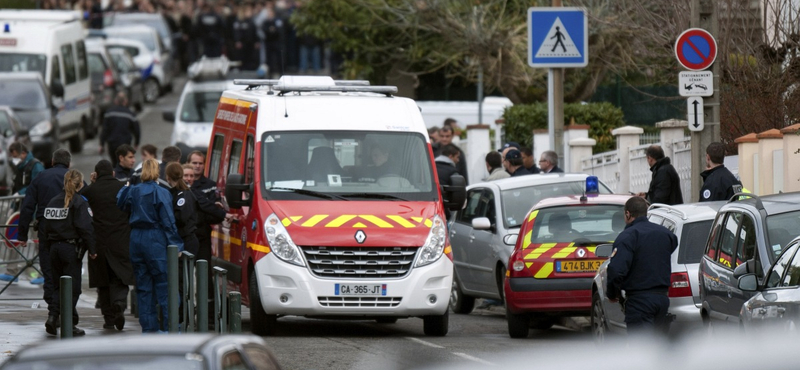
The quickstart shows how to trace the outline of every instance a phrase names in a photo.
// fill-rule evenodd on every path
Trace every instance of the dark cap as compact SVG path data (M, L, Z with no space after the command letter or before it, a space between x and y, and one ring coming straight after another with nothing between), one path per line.
M520 149L520 145L518 143L514 142L506 142L499 150L498 148L498 152L501 152L506 149L510 147L513 147L517 149L518 150Z
M507 160L517 159L521 159L522 158L521 153L519 150L513 149L507 152L504 159Z

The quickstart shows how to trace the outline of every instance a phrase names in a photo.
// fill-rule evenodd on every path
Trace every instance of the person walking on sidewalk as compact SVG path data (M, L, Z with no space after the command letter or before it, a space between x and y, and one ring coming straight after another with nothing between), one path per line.
M76 305L81 292L81 279L82 261L84 253L88 251L90 259L94 260L97 256L91 212L88 203L78 192L83 186L83 175L77 170L68 170L64 177L64 190L53 198L47 205L44 211L44 228L50 240L50 258L54 276L62 276L66 275L72 277L72 336L81 336L85 334L84 330L77 327L79 317ZM53 296L50 313L45 325L47 334L55 335L61 310L59 295L60 291L60 284L54 284Z
M107 109L103 117L102 130L100 136L100 146L98 154L102 154L105 146L107 143L107 150L113 165L116 166L119 160L116 153L116 148L123 144L133 144L134 148L138 148L140 140L140 126L135 114L128 107L128 99L124 92L120 92L114 99L114 105Z
M123 330L125 322L124 312L127 307L127 298L130 285L134 285L134 277L133 268L130 257L130 234L129 215L119 209L116 205L116 196L126 183L117 180L111 166L111 162L107 160L102 160L96 163L94 177L92 183L82 190L82 194L87 200L94 214L93 223L98 258L89 261L88 265L89 273L89 287L98 289L98 303L104 319L103 329L111 329Z

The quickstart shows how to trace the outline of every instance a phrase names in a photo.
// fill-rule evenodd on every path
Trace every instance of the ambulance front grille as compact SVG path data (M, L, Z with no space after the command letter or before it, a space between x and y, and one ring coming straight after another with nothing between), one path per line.
M339 277L372 279L395 278L406 276L411 269L418 247L339 247L303 246L302 250L313 274L317 276L335 278Z
M321 305L325 307L363 307L367 308L386 307L396 307L402 302L402 297L351 297L329 296L318 296L318 300Z

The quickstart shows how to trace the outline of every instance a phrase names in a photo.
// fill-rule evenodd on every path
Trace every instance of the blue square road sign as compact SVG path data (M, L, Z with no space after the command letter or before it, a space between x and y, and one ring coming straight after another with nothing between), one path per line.
M588 22L584 8L553 7L531 7L528 11L528 61L530 66L540 68L558 68L585 67L588 63Z

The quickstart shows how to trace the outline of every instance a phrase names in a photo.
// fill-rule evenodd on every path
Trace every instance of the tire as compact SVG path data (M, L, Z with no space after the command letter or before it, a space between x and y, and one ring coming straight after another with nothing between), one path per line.
M398 320L398 318L388 317L386 318L377 318L376 321L377 323L382 324L393 324L397 322Z
M475 299L476 298L464 295L460 288L460 283L455 275L453 280L449 305L453 312L457 314L468 314L472 312L475 306Z
M506 268L501 263L500 265L499 272L499 276L497 277L497 281L498 291L503 308L504 307L506 306L504 291L504 280L506 273Z
M277 315L270 315L265 313L261 303L259 290L255 273L252 270L249 279L249 296L251 323L251 330L253 334L261 336L274 335L277 324Z
M424 334L427 336L444 336L448 333L449 325L449 311L447 309L443 315L439 315L423 316L423 322Z
M592 297L592 309L590 321L591 323L592 332L594 339L597 344L602 344L606 341L608 333L608 327L602 307L602 303L598 293L596 291Z
M142 88L145 101L148 103L152 103L156 101L160 95L160 87L158 81L153 77L147 79L144 83Z
M523 338L527 338L529 333L529 327L530 321L528 315L520 315L514 314L507 312L506 315L508 326L509 336L516 339Z
M76 135L69 139L69 145L71 154L78 153L82 152L84 143L86 138L86 133L85 128L83 124L81 124Z

